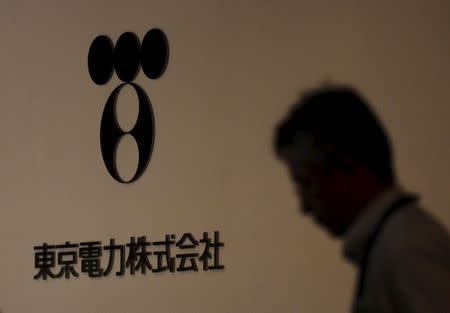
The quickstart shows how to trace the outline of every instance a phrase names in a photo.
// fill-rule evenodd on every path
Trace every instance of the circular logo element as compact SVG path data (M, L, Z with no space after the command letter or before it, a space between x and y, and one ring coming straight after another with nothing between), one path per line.
M122 183L130 183L138 179L144 172L148 164L153 149L155 128L154 123L153 113L151 109L151 104L144 90L134 83L121 83L112 93L107 100L102 117L100 131L100 138L102 155L107 169L111 176L118 181ZM130 131L126 132L118 125L116 114L116 104L117 98L121 90L126 85L131 85L137 93L139 101L139 110L137 120L135 125ZM117 147L122 137L127 134L131 135L136 141L139 152L139 160L137 169L135 174L130 180L126 181L121 178L118 172L116 164L116 153Z
M90 47L88 57L88 65L89 73L92 79L96 84L101 85L106 84L111 78L114 70L113 59L113 42L106 36L102 35L95 38Z
M124 82L113 90L106 103L101 120L100 133L100 141L102 156L107 170L114 179L122 183L130 183L136 181L144 172L149 162L153 148L155 136L155 123L151 103L145 91L132 81L138 74L141 65L146 76L151 79L157 79L163 75L167 66L169 53L168 41L164 33L159 29L151 29L145 36L141 46L138 38L134 33L128 32L122 34L117 41L115 49L111 40L106 36L102 35L95 38L89 49L88 64L89 73L94 83L101 85L105 84L110 80L115 68L118 78ZM121 90L126 84L133 87L138 97L139 103L139 110L136 124L130 131L126 132L121 128L117 121L116 110L116 102ZM116 164L116 151L121 138L127 134L132 136L136 141L139 152L139 159L137 169L134 175L130 180L126 181L119 175Z
M122 34L117 41L114 53L114 62L117 75L121 80L125 82L129 82L133 80L139 72L140 60L140 44L139 40L136 35L130 32L125 32L127 33Z
M167 38L161 30L157 29L153 29L148 31L143 40L141 50L141 57L142 67L144 72L146 76L152 79L156 79L160 77L164 72L166 68L168 61L169 52Z

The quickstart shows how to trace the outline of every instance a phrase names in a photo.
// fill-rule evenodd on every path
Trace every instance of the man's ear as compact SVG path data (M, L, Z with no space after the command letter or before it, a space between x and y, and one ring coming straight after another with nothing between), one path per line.
M354 171L357 164L355 160L347 154L339 151L336 149L332 149L334 150L328 150L327 153L328 153L327 158L327 166L331 169L335 170L339 170L347 174L347 175L351 175L355 172Z

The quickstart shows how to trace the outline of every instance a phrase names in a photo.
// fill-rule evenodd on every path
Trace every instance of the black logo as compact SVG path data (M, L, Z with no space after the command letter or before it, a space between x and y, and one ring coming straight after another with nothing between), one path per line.
M101 35L95 38L90 47L88 57L88 68L91 79L98 85L104 85L110 80L114 71L123 83L116 87L109 97L105 105L101 121L100 134L101 151L105 166L112 177L120 183L130 183L136 181L144 172L150 159L153 149L155 134L155 123L151 103L145 91L139 86L132 82L137 75L141 67L146 76L151 79L157 79L162 76L167 66L169 51L167 38L160 29L151 29L144 37L142 44L134 33L128 32L122 34L117 41L115 47L110 39L106 35ZM139 100L139 109L136 123L130 131L126 132L118 125L116 114L116 101L120 92L125 85L130 85L135 91ZM136 140L139 152L139 159L136 172L130 180L126 181L121 178L118 172L116 164L116 153L117 147L122 137L129 134Z

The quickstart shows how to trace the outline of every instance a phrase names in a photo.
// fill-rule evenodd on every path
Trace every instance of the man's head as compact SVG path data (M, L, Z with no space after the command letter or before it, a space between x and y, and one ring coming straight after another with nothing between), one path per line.
M285 119L280 122L275 134L275 149L277 154L287 165L301 201L303 212L312 214L317 222L324 227L334 236L342 236L364 207L372 199L395 181L392 165L392 155L389 141L381 125L367 103L350 87L327 87L310 91L302 96Z

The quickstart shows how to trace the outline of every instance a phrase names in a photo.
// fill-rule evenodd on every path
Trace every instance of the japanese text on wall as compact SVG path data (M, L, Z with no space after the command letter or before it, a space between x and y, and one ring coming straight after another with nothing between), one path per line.
M131 237L127 244L117 244L115 239L110 239L108 245L102 245L102 241L93 241L77 243L66 242L58 245L50 245L46 243L34 247L35 255L34 261L37 272L33 278L45 280L49 279L79 277L80 273L77 262L81 260L81 273L92 278L106 277L113 273L117 276L124 276L127 272L132 275L139 274L166 272L199 271L198 263L203 271L216 270L221 270L226 267L220 264L219 257L220 249L225 246L220 240L218 231L215 231L212 239L206 231L198 241L191 233L184 233L178 241L175 234L165 235L165 239L158 241L149 241L145 236L137 237ZM105 255L104 262L101 262Z

